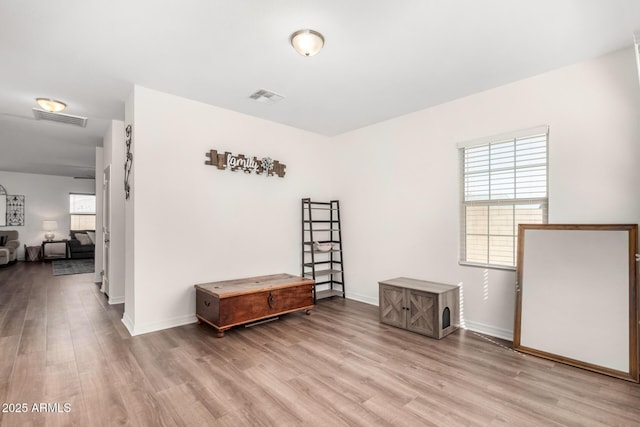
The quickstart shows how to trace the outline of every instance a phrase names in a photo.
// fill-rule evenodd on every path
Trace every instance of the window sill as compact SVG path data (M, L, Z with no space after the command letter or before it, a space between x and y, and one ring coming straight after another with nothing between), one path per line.
M458 265L468 267L473 267L489 269L503 270L508 271L516 271L516 267L514 266L504 266L500 265L484 264L480 264L467 262L463 261L459 261Z

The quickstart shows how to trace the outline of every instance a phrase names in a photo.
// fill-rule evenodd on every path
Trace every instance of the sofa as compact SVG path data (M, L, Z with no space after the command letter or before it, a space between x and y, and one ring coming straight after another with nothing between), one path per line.
M20 245L19 239L19 235L18 231L14 230L0 230L0 267L9 265L13 264L17 262L18 248Z
M86 259L90 258L93 259L95 255L95 245L94 241L95 237L95 232L91 230L70 230L70 238L68 242L69 252L70 259ZM91 239L90 235L94 237Z

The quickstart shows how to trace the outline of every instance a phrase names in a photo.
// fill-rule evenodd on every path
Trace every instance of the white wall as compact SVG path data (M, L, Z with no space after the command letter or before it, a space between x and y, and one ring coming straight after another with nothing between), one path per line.
M378 300L377 281L402 276L463 285L463 312L467 327L509 339L512 335L515 304L515 272L459 266L459 174L457 142L540 125L550 125L549 223L640 223L640 199L637 195L640 182L640 94L632 49L625 49L594 60L574 65L335 137L332 142L336 155L336 196L341 200L347 289L347 297L374 303Z
M132 198L127 202L127 234L133 234L133 241L127 241L127 256L134 259L132 274L128 264L124 322L133 335L195 321L195 299L194 284L212 281L286 272L300 274L300 198L329 199L331 183L328 167L331 158L328 138L311 133L137 86L127 105L125 118L134 122ZM226 171L205 165L206 153L211 149L259 157L270 157L287 165L285 178Z
M110 198L109 221L110 227L109 281L109 290L108 295L110 304L117 304L125 302L125 198L123 180L124 182L124 160L125 156L124 141L124 122L112 120L103 139L104 156L101 170L96 173L104 176L104 169L110 165ZM102 229L102 223L98 228Z
M513 330L515 272L459 266L459 187L457 142L540 125L550 125L550 223L640 223L640 199L635 196L640 180L640 169L635 166L640 155L640 96L632 49L625 49L593 60L554 71L335 137L328 138L137 86L125 107L126 123L134 123L132 189L131 199L125 203L126 221L125 323L133 335L194 321L194 283L280 272L299 272L299 204L302 197L341 199L347 297L377 304L377 282L397 275L462 285L464 322L470 328L510 340ZM287 164L287 176L283 179L221 171L204 164L206 151L213 149L260 157L269 156Z
M103 147L96 147L96 152L95 157L96 161L95 182L96 208L96 231L95 235L94 278L94 283L102 283L103 255L103 238L102 234L103 204L103 177L99 165L104 165L104 152Z
M136 310L135 309L135 273L136 269L135 262L135 207L134 203L135 197L135 187L134 183L135 179L135 163L132 163L129 179L129 184L131 185L130 198L125 198L124 214L125 216L125 303L123 317L122 321L127 327L132 334L135 329ZM125 123L132 124L135 122L135 89L129 96L125 104ZM132 126L132 136L131 151L135 159L135 135L136 131L135 126Z
M89 180L47 175L30 174L0 171L0 183L10 195L25 195L25 225L16 227L3 227L3 229L13 229L18 230L21 244L18 254L20 260L24 260L24 244L31 246L39 246L44 239L44 232L42 226L42 220L56 220L58 224L58 229L55 233L55 239L69 239L69 193L94 193L94 180Z

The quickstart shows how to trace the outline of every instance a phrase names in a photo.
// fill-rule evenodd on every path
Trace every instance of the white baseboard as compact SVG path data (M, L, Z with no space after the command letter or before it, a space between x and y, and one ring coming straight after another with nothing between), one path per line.
M108 302L110 305L121 304L125 302L125 298L124 296L116 297L109 296L109 298Z
M122 323L124 324L131 336L133 336L133 332L134 328L132 320L130 318L126 312L123 314Z
M378 306L378 299L367 296L347 292L346 294L346 298L357 301L365 303L372 305Z
M174 318L143 324L136 324L129 319L125 314L122 320L132 336L140 335L161 330L172 328L189 324L196 323L197 321L195 314L191 315L179 316Z
M160 321L137 325L133 322L125 312L123 316L122 321L132 336L144 334L170 328L196 323L198 319L193 315L186 315ZM513 341L513 330L501 328L473 321L465 320L462 326L463 328L483 334L510 341ZM373 305L378 306L378 299L358 294L347 293L346 297L349 299ZM111 299L108 303L112 304ZM124 302L124 296L121 301Z
M465 320L463 327L466 329L487 335L506 340L511 341L513 340L513 330L495 327L490 325L487 325L482 323Z

